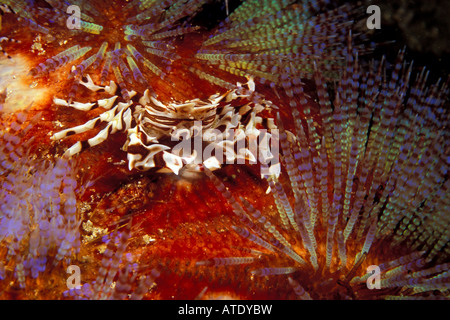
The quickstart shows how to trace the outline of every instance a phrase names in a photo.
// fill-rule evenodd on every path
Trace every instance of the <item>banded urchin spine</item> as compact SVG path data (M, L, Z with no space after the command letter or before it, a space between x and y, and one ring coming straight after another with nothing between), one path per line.
M80 218L78 214L76 195L77 183L71 163L63 159L59 159L54 163L48 160L34 159L29 153L31 141L25 140L26 134L36 121L36 117L30 120L25 113L18 113L15 120L5 119L1 120L9 123L9 129L1 132L2 148L0 152L2 182L0 192L1 205L0 216L0 244L2 249L0 253L0 294L14 294L14 287L22 288L29 298L36 298L35 294L41 294L34 288L38 280L45 272L49 273L54 267L70 263L80 250ZM45 280L52 281L50 276Z
M311 79L314 72L314 64L318 64L321 68L323 74L329 79L335 79L345 63L345 45L348 33L355 28L350 21L358 18L355 8L350 5L345 5L327 10L323 9L330 5L329 1L246 1L229 15L214 31L212 35L202 44L202 48L196 54L196 59L227 73L243 77L253 77L257 82L269 84L272 88L283 86L283 78L306 79ZM353 36L353 40L361 39L363 35ZM369 49L358 47L361 53Z
M189 20L198 13L208 0L182 1L136 1L126 4L120 1L113 1L107 5L86 1L63 2L48 0L40 4L23 1L13 1L3 0L4 3L16 17L17 22L33 32L41 35L41 42L48 49L40 48L45 51L55 51L61 44L65 49L42 62L30 70L30 75L37 78L43 78L68 65L72 67L65 80L73 83L69 95L69 99L75 99L79 86L79 81L88 73L101 75L100 79L103 85L108 83L112 74L120 86L125 99L130 100L129 93L137 87L151 89L154 81L149 81L149 74L163 80L170 70L172 62L179 59L174 41L182 35L196 31L199 27L189 26ZM77 6L80 11L80 28L69 28L68 24L72 18L68 7Z
M447 84L426 85L426 71L413 78L401 54L390 77L385 77L384 61L366 70L360 66L355 51L345 47L350 24L348 5L333 11L321 8L329 2L269 1L246 1L234 15L221 24L211 39L225 38L215 43L207 39L191 65L179 64L203 79L230 90L235 90L233 75L254 77L261 83L267 78L281 96L280 113L286 128L283 140L285 169L281 177L266 176L280 218L270 217L271 210L257 208L256 199L226 195L240 221L235 221L236 234L262 248L260 252L250 248L242 248L245 254L199 260L198 270L178 265L176 272L196 273L201 268L207 269L201 278L217 276L225 283L231 278L245 281L243 272L232 274L211 272L210 264L218 268L237 267L248 272L249 282L268 292L281 286L271 279L285 279L281 297L296 298L448 298L448 212L448 181L446 152L448 144ZM56 27L58 22L49 20L47 6L33 5L26 1L1 1L9 3L27 29L45 35L54 30L58 40L64 40L70 32L74 38L63 49L53 48L41 67L44 73L67 63L74 67L71 73L77 84L90 72L106 83L114 73L124 99L134 86L143 85L141 75L148 69L164 81L165 67L176 57L170 43L156 44L154 39L143 39L147 22L161 21L167 25L151 35L172 38L195 29L182 25L184 1L134 1L126 8L140 17L116 12L119 26L129 25L124 33L107 32L86 15L82 31ZM139 279L134 275L144 273L120 254L127 237L114 234L106 240L105 257L100 258L101 267L93 270L104 275L90 285L95 291L67 292L87 297L118 298L130 293L129 287L149 288L139 285L157 277L158 271L147 272L148 277ZM27 239L19 258L0 267L1 275L17 284L34 282L25 275L41 270L38 262L28 262ZM378 264L383 273L383 291L366 291L364 269L370 263ZM283 21L295 31L276 34L265 20L280 26ZM71 2L86 7L93 17L102 17L103 8L90 7L87 1ZM315 91L306 93L302 78L315 80ZM4 135L5 146L26 146L13 137ZM48 5L61 12L64 23L68 16L56 1L47 1ZM63 244L60 264L65 264L71 254ZM8 169L2 173L5 182L17 176ZM325 80L338 78L337 89L333 91ZM204 238L211 229L196 226ZM111 276L116 280L117 290L110 290ZM195 244L198 252L206 244L204 239ZM7 151L10 160L23 154ZM308 43L300 48L293 45L303 39ZM8 198L11 187L5 186L4 197ZM56 203L61 195L52 188ZM87 50L96 39L99 47ZM161 11L162 6L171 14L165 17ZM307 65L298 62L298 56L308 61ZM385 248L391 243L395 245L389 253ZM101 36L113 38L105 44ZM142 45L151 49L145 56ZM285 120L286 109L293 119ZM193 200L188 194L181 203ZM34 234L31 249L39 237ZM301 20L300 28L291 22ZM124 15L132 20L123 22ZM213 70L216 65L224 72ZM123 260L117 268L117 259ZM33 9L41 12L35 15Z
M357 56L349 47L347 57L347 67L332 93L318 67L314 75L321 118L294 118L292 131L285 130L280 118L278 124L284 169L281 177L265 176L275 201L276 213L268 209L258 210L243 197L239 202L214 175L205 168L207 174L231 206L237 218L235 231L278 257L267 265L260 265L250 273L259 277L284 275L298 299L431 299L448 298L448 262L449 253L448 218L448 159L444 152L448 147L448 113L445 107L448 91L448 83L437 83L427 87L425 68L412 79L411 65L404 61L404 51L400 52L392 70L385 69L384 61L373 62L366 71L359 65ZM381 272L381 290L369 290L366 284L369 275L363 270L370 264L379 264ZM295 94L290 104L293 109L306 107ZM389 246L393 252L379 252Z

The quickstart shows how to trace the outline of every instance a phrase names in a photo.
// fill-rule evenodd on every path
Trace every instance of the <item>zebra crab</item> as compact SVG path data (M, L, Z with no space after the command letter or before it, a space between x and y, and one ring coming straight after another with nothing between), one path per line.
M119 132L126 132L128 138L122 148L127 154L129 170L136 169L144 171L155 168L160 172L172 172L178 175L181 169L191 171L198 171L204 166L210 170L218 169L225 163L255 163L261 159L266 163L276 157L271 152L269 143L273 134L262 128L277 129L272 118L264 119L258 114L273 107L271 103L255 95L255 82L251 79L244 85L238 83L234 89L221 94L214 94L206 100L195 99L179 103L163 103L147 90L140 96L134 91L129 92L130 100L124 101L116 94L118 87L112 80L107 86L96 86L89 76L79 82L92 91L104 91L112 96L92 103L69 102L58 98L53 99L56 105L65 106L85 111L98 107L105 109L99 116L81 125L60 131L52 135L51 139L56 141L71 135L85 132L93 129L103 122L107 125L93 137L85 141L79 141L66 150L64 156L71 157L90 147L103 143L109 135Z

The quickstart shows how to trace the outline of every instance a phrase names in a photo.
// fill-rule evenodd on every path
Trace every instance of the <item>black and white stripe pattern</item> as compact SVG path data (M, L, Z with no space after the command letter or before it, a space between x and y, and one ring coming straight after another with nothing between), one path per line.
M59 140L71 135L78 134L92 130L104 121L108 124L92 138L86 141L78 141L65 152L65 156L71 157L90 147L103 143L109 135L118 132L126 132L127 140L122 149L127 152L129 169L147 170L155 168L162 172L173 172L177 174L182 168L188 167L197 171L200 163L212 169L219 168L225 161L213 153L208 159L201 159L201 163L194 161L198 158L198 150L194 150L191 154L185 154L173 149L175 144L187 139L192 142L199 137L208 145L213 144L214 150L222 150L228 162L237 159L255 160L258 155L253 155L242 140L247 138L247 134L260 135L256 126L263 123L263 119L256 115L265 108L263 100L260 104L251 101L251 94L254 90L254 84L251 78L247 84L249 90L243 90L239 84L234 90L230 90L221 95L217 94L206 100L195 99L181 103L173 103L165 104L160 101L147 90L140 96L133 91L129 92L131 99L126 99L117 95L121 90L112 80L109 85L104 87L95 85L88 75L80 84L93 91L105 91L113 96L91 103L68 102L61 99L54 99L55 104L73 108L84 111L88 111L98 107L105 109L99 116L81 125L63 130L54 134L51 139ZM207 134L210 129L220 136L214 141ZM241 136L234 137L229 134L230 129L241 132ZM241 92L248 91L247 95ZM201 128L197 126L200 122Z

